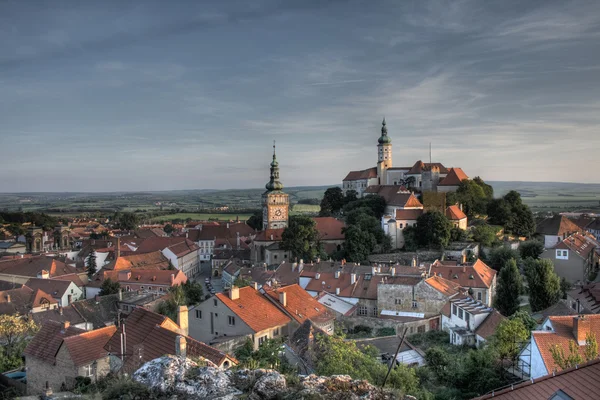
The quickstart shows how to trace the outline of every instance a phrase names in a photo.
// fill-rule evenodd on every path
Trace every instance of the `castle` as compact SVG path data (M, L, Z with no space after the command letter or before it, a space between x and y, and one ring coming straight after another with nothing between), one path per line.
M420 160L410 167L393 167L392 141L388 134L385 117L381 128L381 135L378 140L377 148L378 152L378 166L358 171L352 171L343 179L342 186L344 194L350 190L355 190L361 196L366 193L377 193L380 186L395 186L422 192L452 192L457 190L461 181L470 178L459 168L446 168L442 163L424 163Z

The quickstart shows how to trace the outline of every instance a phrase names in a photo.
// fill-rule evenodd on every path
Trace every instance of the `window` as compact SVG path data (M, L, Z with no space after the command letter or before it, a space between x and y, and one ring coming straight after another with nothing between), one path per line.
M218 313L214 313L215 318L218 318Z
M401 305L402 303L402 299L396 298L395 300L395 304L397 305Z
M457 315L457 306L453 304L452 307L452 311L453 315Z
M218 304L217 299L215 299L213 300L214 304L214 307L217 307Z
M418 308L418 303L417 301L413 301L412 304L412 308Z
M403 223L399 223L401 224L399 226L401 230L403 227Z
M277 329L276 327L273 333L274 336L278 336L279 334L279 326Z
M470 314L467 312L463 313L465 314L465 320L468 326L470 319Z
M367 316L368 311L366 306L359 306L357 311L357 315L362 316Z
M83 376L88 377L92 377L93 375L94 368L92 364L83 366L84 374Z
M409 329L409 333L412 334L414 332L414 328L411 326Z
M74 292L74 289L71 289L71 294L75 293Z
M376 317L378 316L378 309L376 305L373 309L373 316Z
M235 318L232 316L228 316L228 324L231 326L235 326Z
M463 319L463 309L458 309L458 317L461 319Z
M128 312L129 310L129 306L127 305L122 305L122 307L123 311Z
M153 289L154 288L150 286L149 285L148 290L152 291Z
M568 260L568 251L566 250L556 250L556 257L557 259Z
M259 346L263 344L267 339L267 336L264 336L260 337L258 341L259 345Z
M129 285L126 286L126 291L131 291L131 289Z
M202 319L202 310L195 310L197 320L198 319Z
M483 293L479 292L477 294L477 300L480 301L482 300L482 294Z
M140 286L142 287L139 289L144 290L144 286Z
M163 288L161 286L159 289L160 292L163 292Z
M425 331L425 327L426 326L422 325L418 327L417 330L418 333L424 333Z

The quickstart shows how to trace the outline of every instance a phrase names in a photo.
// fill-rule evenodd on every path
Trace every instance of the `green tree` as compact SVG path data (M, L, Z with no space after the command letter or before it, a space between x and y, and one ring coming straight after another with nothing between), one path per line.
M467 239L467 235L466 231L457 227L453 227L451 230L450 241L455 242L463 242Z
M345 197L344 195L344 204L347 204L354 201L358 200L358 193L354 190L349 190L346 193Z
M539 259L540 255L544 252L544 244L537 240L527 240L529 241L522 242L519 247L519 252L522 259L525 259L529 257L535 259Z
M345 200L342 189L339 187L331 187L326 190L323 198L321 202L321 209L319 215L322 216L326 216L335 215L339 214L345 204Z
M233 285L239 288L246 287L252 285L252 281L250 279L246 279L240 276L234 281Z
M320 246L318 233L315 222L312 218L304 216L294 216L290 217L288 227L286 227L282 234L282 240L280 245L283 250L291 252L292 257L309 261L314 259L323 252Z
M404 250L409 252L413 252L418 250L419 245L417 229L415 226L409 226L404 228L403 232L404 240Z
M507 359L512 360L516 358L523 345L529 338L530 332L526 327L521 319L505 319L499 323L491 341L492 345L499 355L500 359Z
M0 372L3 372L21 367L23 363L22 355L25 348L31 339L37 332L39 328L33 320L27 320L18 316L4 314L0 316L0 342L3 344L0 347Z
M571 339L569 342L569 353L565 354L563 347L559 345L553 345L550 349L554 362L562 369L571 368L581 364L598 358L598 349L597 340L595 334L588 332L586 336L585 346L583 356L580 352L577 343Z
M496 295L494 302L494 306L503 316L510 316L519 310L520 303L518 294L521 292L522 284L522 280L515 260L511 258L499 272Z
M560 282L561 298L563 299L567 299L567 295L568 291L572 289L572 287L571 283L567 281L563 276L561 279L560 277Z
M257 231L261 231L263 228L263 212L259 210L260 211L255 211L251 217L246 221L246 224L252 228Z
M184 287L181 285L177 285L170 288L169 291L167 300L162 301L158 306L157 312L162 315L168 316L171 320L176 321L178 312L179 306L187 305L188 300L187 299Z
M491 251L488 259L489 265L497 271L499 271L512 259L518 262L519 260L519 253L507 247L501 246Z
M521 197L519 193L513 190L508 193L501 199L495 199L489 202L487 209L489 220L491 224L503 226L506 232L520 236L531 237L535 232L535 221L532 213L528 206L522 203Z
M349 262L362 262L368 259L368 257L373 251L377 243L377 241L373 234L367 231L364 231L355 225L352 225L344 228L345 240L344 244L345 256Z
M511 217L511 211L509 206L504 198L500 198L491 200L487 207L487 212L490 224L497 225L504 227L506 223Z
M425 357L426 362L428 367L432 369L435 374L440 381L445 382L448 380L448 374L452 374L456 371L452 371L451 364L452 366L450 353L438 346L434 346L426 350Z
M417 220L417 225L416 229L418 241L421 246L426 246L432 248L444 248L448 246L451 236L452 224L445 215L438 211L433 211L422 214Z
M512 217L506 228L507 231L514 234L518 236L530 238L535 234L536 227L535 220L531 211L527 205L522 204L512 209Z
M554 267L551 260L545 259L534 260L530 258L525 261L525 267L524 271L529 290L529 297L532 311L535 312L548 308L558 302L561 294L560 283L560 279L554 271Z
M198 304L204 300L204 296L203 289L201 284L190 279L182 285L185 295L186 305L191 306Z
M347 213L355 209L364 207L368 208L372 210L372 214L376 219L380 220L383 215L385 211L386 203L384 198L378 195L370 194L359 199L348 203L344 206L343 211L344 215L347 215Z
M173 225L171 224L167 224L163 227L163 231L169 235L171 235L174 230Z
M486 224L476 226L473 230L473 240L479 243L483 246L487 247L491 247L497 240L497 232L495 228Z
M455 201L451 204L459 203L463 205L463 209L469 218L470 218L478 214L486 214L488 203L492 200L493 194L493 190L491 190L492 196L489 195L491 188L480 179L476 180L464 180L460 183L458 188L454 195L449 196L450 198L446 201Z
M94 274L96 274L97 270L96 255L94 250L92 248L92 250L89 255L87 261L87 274L89 278L92 278Z
M118 293L121 287L120 288L120 283L117 281L112 281L111 278L106 278L108 279L104 280L101 286L101 290L98 295L102 296L109 295Z
M536 321L527 311L523 310L519 310L513 314L510 318L513 319L520 319L528 331L530 332L535 329L538 325Z

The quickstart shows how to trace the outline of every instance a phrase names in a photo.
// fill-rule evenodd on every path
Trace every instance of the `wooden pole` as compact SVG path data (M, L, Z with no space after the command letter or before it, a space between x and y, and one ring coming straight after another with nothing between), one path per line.
M388 371L386 375L382 384L381 388L384 388L390 373L394 366L396 361L397 356L402 345L403 344L406 333L408 330L408 328L405 328L404 332L401 338L401 340L397 348L396 352L388 369Z

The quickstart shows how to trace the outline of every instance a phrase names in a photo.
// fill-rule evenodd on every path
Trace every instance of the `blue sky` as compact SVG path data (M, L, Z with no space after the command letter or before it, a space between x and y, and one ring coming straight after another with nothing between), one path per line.
M0 191L92 191L259 187L267 183L272 141L277 140L282 182L287 186L339 184L349 170L374 166L381 119L384 115L394 144L394 166L409 166L419 159L427 160L429 142L433 142L433 159L449 166L461 166L470 177L479 175L488 180L600 182L600 1L311 1L94 1L4 1L0 2Z

